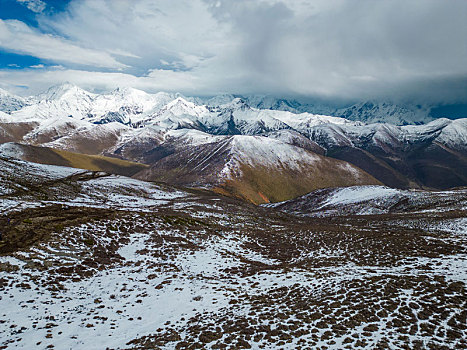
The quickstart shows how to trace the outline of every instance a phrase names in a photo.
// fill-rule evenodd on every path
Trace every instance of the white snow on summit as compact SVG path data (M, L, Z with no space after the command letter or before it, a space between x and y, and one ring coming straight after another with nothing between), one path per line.
M108 135L117 135L116 144L120 144L126 140L135 140L139 137L155 135L157 139L170 130L188 129L201 131L213 135L266 135L277 131L290 130L304 136L325 149L336 146L358 147L363 143L369 143L386 151L411 143L430 141L458 150L465 150L467 143L467 119L450 120L441 118L424 125L411 125L401 126L385 123L366 124L360 121L354 121L343 118L309 113L293 113L289 111L252 108L245 99L229 95L222 96L208 100L207 105L199 104L201 99L183 97L179 94L163 93L150 94L133 88L119 88L107 94L93 94L69 83L52 87L46 92L28 100L18 111L13 109L9 114L0 112L0 122L5 123L29 123L28 129L33 129L24 137L25 141L32 143L43 143L43 139L56 145L66 144L66 140L84 131L88 136L105 134L104 130L108 127ZM5 100L3 96L10 98L11 94L0 91L0 102ZM119 124L121 130L116 133L115 123ZM140 130L150 128L146 134ZM93 127L100 131L92 133Z

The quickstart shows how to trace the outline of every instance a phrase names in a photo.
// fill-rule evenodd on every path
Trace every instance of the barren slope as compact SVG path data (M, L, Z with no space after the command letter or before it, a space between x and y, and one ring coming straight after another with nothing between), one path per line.
M380 184L374 178L358 168L348 163L325 157L302 148L287 144L279 140L257 136L234 136L223 138L219 140L194 146L188 146L154 161L152 166L136 175L137 179L154 180L193 187L207 187L224 194L231 195L256 203L274 202L289 199L309 192L315 189L333 186L347 186L361 184Z
M83 169L94 171L101 171L109 173L127 176L131 176L148 167L142 164L109 157L76 153L46 147L42 147L13 143L0 144L0 155L7 156L28 161L44 164L57 165Z

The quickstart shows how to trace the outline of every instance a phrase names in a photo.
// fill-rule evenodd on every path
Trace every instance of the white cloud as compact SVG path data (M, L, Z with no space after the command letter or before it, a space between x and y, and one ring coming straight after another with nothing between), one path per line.
M200 85L196 77L187 72L176 72L168 70L155 70L142 77L137 77L133 75L119 72L102 72L68 69L59 66L52 69L30 69L13 72L12 70L0 70L0 80L7 90L18 93L31 95L44 91L46 86L69 82L91 91L96 90L110 91L118 87L133 87L153 92L162 91L179 91L181 86L183 86L183 92L190 94L196 94L197 89ZM16 86L29 86L27 91L17 89ZM45 80L48 85L43 85Z
M98 67L113 68L123 68L127 66L119 62L106 52L82 47L77 45L72 42L61 37L41 33L36 30L29 27L23 22L16 20L0 20L0 47L6 50L18 53L26 54L56 62L60 62Z
M124 1L118 0L84 0L71 2L66 14L58 14L52 17L40 17L40 24L45 28L51 28L78 43L110 52L117 50L128 53L127 57L139 56L137 66L145 71L159 67L160 60L177 63L177 69L190 69L200 61L217 54L222 47L228 46L226 26L213 17L209 10L209 5L200 0L180 0L176 1L168 0L153 1L147 0ZM124 57L119 59L123 62L127 62Z
M44 11L46 7L46 3L44 1L40 0L16 0L17 2L22 4L24 5L30 10L36 13L40 13Z
M3 76L35 87L68 80L89 88L93 84L100 88L131 85L151 91L169 90L195 94L236 93L270 93L280 95L316 95L333 98L356 98L416 96L422 98L467 99L467 47L464 42L467 35L467 1L452 1L448 7L442 0L316 0L312 1L294 0L158 0L81 0L71 2L67 11L50 16L40 15L38 19L41 31L57 33L62 37L45 35L35 31L31 34L9 30L14 40L7 45L11 51L17 46L19 51L44 57L44 49L52 45L54 53L46 56L65 66L61 71L49 68L50 72L2 72ZM69 63L93 66L125 70L115 73L71 70ZM60 51L64 48L71 52L63 59ZM0 25L0 46L4 45ZM34 39L18 40L31 35ZM54 41L47 45L42 42Z

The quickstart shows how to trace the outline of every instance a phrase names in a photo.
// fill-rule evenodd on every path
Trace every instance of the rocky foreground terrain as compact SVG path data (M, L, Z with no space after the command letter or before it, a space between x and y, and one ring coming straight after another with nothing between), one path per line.
M33 163L2 157L0 161L0 277L0 348L47 349L248 349L467 349L467 189L444 192L402 191L380 186L368 186L321 190L285 203L257 206L207 191L176 188L103 173Z

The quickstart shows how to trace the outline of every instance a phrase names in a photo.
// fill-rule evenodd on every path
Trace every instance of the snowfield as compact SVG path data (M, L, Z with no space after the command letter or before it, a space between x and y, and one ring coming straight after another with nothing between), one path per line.
M352 187L322 189L288 201L264 205L265 207L276 208L295 215L312 216L357 215L385 214L393 212L401 213L408 212L417 212L426 214L430 212L437 213L453 210L464 210L467 206L467 189L447 191L398 190L384 186L350 186Z
M375 200L395 196L400 194L402 192L400 190L379 186L368 186L364 187L352 187L340 189L337 191L324 203L322 208L326 206L339 205L358 203L370 200Z

